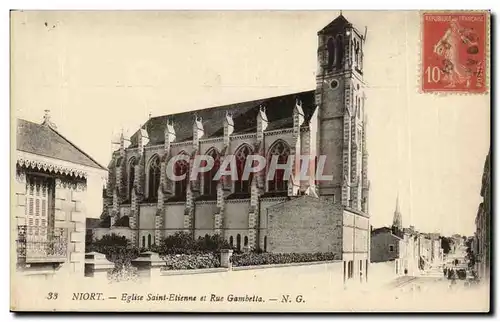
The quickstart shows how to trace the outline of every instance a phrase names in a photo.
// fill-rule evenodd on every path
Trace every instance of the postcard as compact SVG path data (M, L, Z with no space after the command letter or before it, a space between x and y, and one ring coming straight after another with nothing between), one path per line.
M11 311L144 312L490 312L491 221L490 144L490 11L31 11L11 10L11 202L10 225Z

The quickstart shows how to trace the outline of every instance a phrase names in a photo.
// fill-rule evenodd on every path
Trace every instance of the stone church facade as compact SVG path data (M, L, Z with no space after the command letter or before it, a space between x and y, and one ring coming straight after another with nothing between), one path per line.
M366 146L366 119L364 107L363 54L364 36L341 15L318 32L318 69L315 90L187 112L150 118L129 140L121 136L119 149L112 154L105 200L105 207L112 225L124 224L130 227L134 244L144 248L159 243L161 238L179 231L192 232L195 238L209 234L220 234L238 249L257 249L276 252L334 251L344 262L346 279L356 276L366 276L369 256L369 205L368 156ZM283 177L283 171L278 170L272 180L266 180L267 168L246 179L242 177L244 162L249 155L258 155L270 160L273 155L278 155L278 163L286 163L287 156L295 156L290 181ZM216 160L213 170L202 174L195 180L171 181L166 174L166 166L169 160L179 154L187 154L192 161L176 161L173 171L178 175L189 174L196 154L209 154ZM321 154L327 157L321 172L332 177L328 180L299 180L297 171L300 155L309 155L316 161ZM239 179L235 180L223 176L219 181L211 180L227 155L235 155ZM308 174L313 178L318 167L318 160L308 167Z

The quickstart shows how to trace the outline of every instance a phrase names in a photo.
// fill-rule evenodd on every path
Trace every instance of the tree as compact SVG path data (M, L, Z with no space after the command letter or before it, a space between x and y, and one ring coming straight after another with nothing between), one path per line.
M443 236L440 236L441 244L441 248L443 249L443 253L446 254L450 253L452 241L451 238Z
M105 254L107 259L115 264L115 269L120 270L126 267L130 266L132 260L139 256L139 249L131 245L129 240L125 236L121 236L114 233L110 235L105 235L100 239L98 239L87 245L86 246L86 252L97 252L103 254Z
M466 249L466 255L469 260L469 267L474 267L475 263L475 255L472 249L473 237L469 237L466 242L465 244L467 248Z

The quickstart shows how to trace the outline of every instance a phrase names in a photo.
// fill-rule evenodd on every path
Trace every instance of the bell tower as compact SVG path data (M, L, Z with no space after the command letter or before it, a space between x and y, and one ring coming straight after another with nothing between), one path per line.
M396 200L396 205L393 218L392 230L394 234L399 236L399 233L403 231L402 216L400 211L399 202L399 194Z
M319 108L319 122L318 126L319 134L318 147L319 155L325 158L323 170L324 175L332 175L332 180L319 180L319 194L326 196L334 196L335 201L355 210L368 213L368 187L366 141L364 101L363 60L363 47L366 37L358 30L341 14L329 24L318 32L318 66L316 78L316 104Z

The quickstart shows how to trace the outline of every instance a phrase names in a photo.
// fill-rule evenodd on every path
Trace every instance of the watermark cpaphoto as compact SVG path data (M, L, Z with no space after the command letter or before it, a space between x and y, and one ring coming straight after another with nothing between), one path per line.
M286 164L281 161L277 155L273 155L269 161L264 157L257 155L248 155L241 171L241 166L234 155L227 155L223 159L212 179L218 182L223 177L229 177L232 181L245 180L249 180L251 174L266 171L267 180L272 180L279 170L279 174L286 182L294 172L294 180L299 180L304 181L312 179L318 181L329 181L333 179L333 175L323 174L327 156L323 155L317 157L306 155L295 156L291 155L287 157ZM185 154L180 154L171 158L167 164L166 169L166 174L169 179L173 181L184 181L189 174L189 181L197 180L200 174L212 171L217 162L211 155L197 155L193 158ZM184 173L179 173L175 171L177 162L186 163L192 162L191 171L184 171Z

